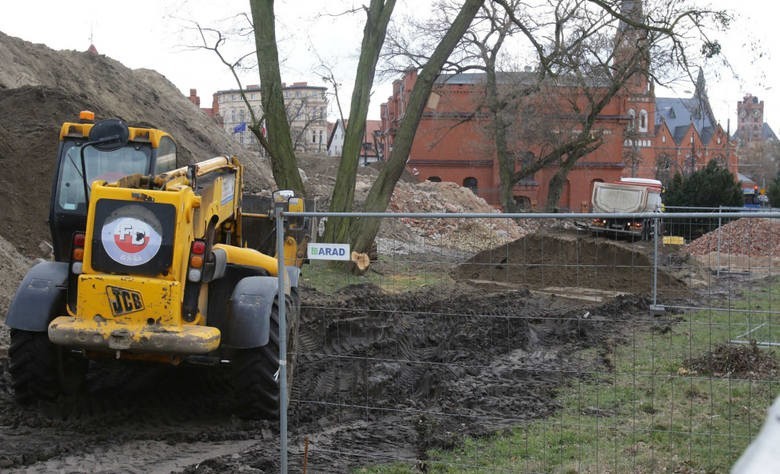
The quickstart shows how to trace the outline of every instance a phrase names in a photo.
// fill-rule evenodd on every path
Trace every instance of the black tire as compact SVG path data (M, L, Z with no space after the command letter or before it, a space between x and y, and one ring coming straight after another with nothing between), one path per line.
M83 389L88 364L88 360L71 355L67 350L50 342L47 333L11 329L11 344L9 350L10 363L9 368L16 401L21 404L28 404L38 400L52 401L61 395L74 395Z
M269 343L262 347L237 351L234 355L231 375L237 414L245 419L277 419L279 415L279 389L279 324L278 305L274 303L270 318L270 334ZM297 289L293 289L291 296L286 299L287 343L287 398L289 402L297 356L300 303Z
M291 288L291 296L288 300L286 316L288 334L287 343L287 397L288 403L293 392L294 374L297 364L299 352L300 316L300 299L297 288Z
M278 305L274 303L270 319L270 335L268 344L257 348L237 350L233 356L231 377L233 382L236 413L242 418L251 419L263 418L268 419L277 418L279 414L279 390L278 381L279 361L278 357L279 351L279 328Z

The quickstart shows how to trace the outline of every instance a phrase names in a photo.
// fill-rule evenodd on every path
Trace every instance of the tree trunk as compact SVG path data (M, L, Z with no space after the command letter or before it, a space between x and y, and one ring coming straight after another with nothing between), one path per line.
M516 206L513 192L514 184L512 178L515 172L515 162L513 154L509 150L507 140L507 133L509 126L505 119L499 103L495 66L495 62L488 62L486 69L488 107L493 117L493 138L499 170L500 190L500 201L504 212L516 212Z
M578 147L563 160L553 176L550 180L548 187L548 194L545 208L548 211L554 211L558 209L563 187L565 185L568 174L578 161L581 158L597 148L601 145L601 140L587 144L584 144ZM587 143L587 139L583 142Z
M393 142L393 149L388 159L368 193L364 208L368 212L382 212L386 210L395 186L405 167L422 114L434 83L446 61L460 40L485 0L465 0L464 4L441 41L420 73L410 95L405 114L399 125L398 131ZM367 253L371 247L379 230L380 222L379 218L362 218L354 221L351 227L353 249L359 252Z
M261 99L266 122L268 148L274 180L279 189L291 189L299 195L305 195L305 189L298 169L297 162L292 145L290 129L284 102L275 33L274 0L250 0L261 87Z
M384 42L388 24L397 0L371 0L367 16L359 61L356 73L350 108L349 121L346 128L343 150L332 195L330 208L330 212L350 212L353 207L357 170L362 147L371 89L375 75L376 67ZM323 238L324 242L348 242L349 219L330 217L327 222Z
M558 209L563 187L566 181L567 172L562 172L564 167L560 167L549 181L548 194L546 204L546 211L551 212L555 211Z

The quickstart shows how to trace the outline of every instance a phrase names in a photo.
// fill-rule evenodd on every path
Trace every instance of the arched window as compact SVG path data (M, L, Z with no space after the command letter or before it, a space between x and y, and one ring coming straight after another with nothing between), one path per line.
M647 111L643 109L643 110L640 111L639 118L639 122L638 127L640 132L646 132L648 129L648 115Z
M629 127L630 129L634 129L636 125L636 113L634 109L628 109L628 114L630 118L630 122Z
M477 194L478 190L478 181L476 178L472 177L468 177L463 180L463 186L468 188L471 189L474 194Z
M531 210L531 201L529 197L520 195L516 195L518 196L514 196L514 201L516 209L521 210Z
M440 177L438 176L431 176L427 178L428 181L433 182L440 182L442 181Z

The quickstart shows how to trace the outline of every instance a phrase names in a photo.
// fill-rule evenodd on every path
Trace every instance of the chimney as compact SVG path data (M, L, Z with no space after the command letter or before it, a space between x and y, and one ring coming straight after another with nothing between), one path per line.
M200 107L200 99L197 94L197 89L191 88L190 90L189 99L193 104L199 107Z

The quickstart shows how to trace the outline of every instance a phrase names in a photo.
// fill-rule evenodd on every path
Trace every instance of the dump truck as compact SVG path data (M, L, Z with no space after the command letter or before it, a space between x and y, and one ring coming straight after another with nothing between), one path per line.
M78 394L84 387L89 361L107 358L176 365L189 364L218 366L227 379L237 414L250 418L270 418L279 415L279 294L283 293L290 350L294 350L299 308L298 284L308 233L301 218L282 223L273 222L277 205L288 211L303 211L303 200L290 191L277 191L268 201L267 213L244 213L242 208L243 168L236 157L221 156L179 167L176 144L168 132L145 126L130 126L119 118L95 121L92 113L83 111L78 122L66 122L60 128L57 166L52 188L49 219L54 259L35 264L25 276L10 305L5 324L10 327L10 372L16 400L23 404L42 399L51 400L63 394ZM252 236L253 240L266 242L266 252L246 246L245 222L262 220L270 238ZM284 225L284 255L272 255L276 225ZM278 277L280 258L284 259L282 279ZM293 361L288 361L288 375L292 375Z
M662 183L656 179L634 178L621 178L619 182L612 183L600 182L594 182L591 200L591 209L593 213L630 213L661 212L663 208L661 196L662 188ZM642 219L599 217L591 221L589 228L594 234L615 237L625 237L635 240L650 240L654 233L655 219L649 218Z

